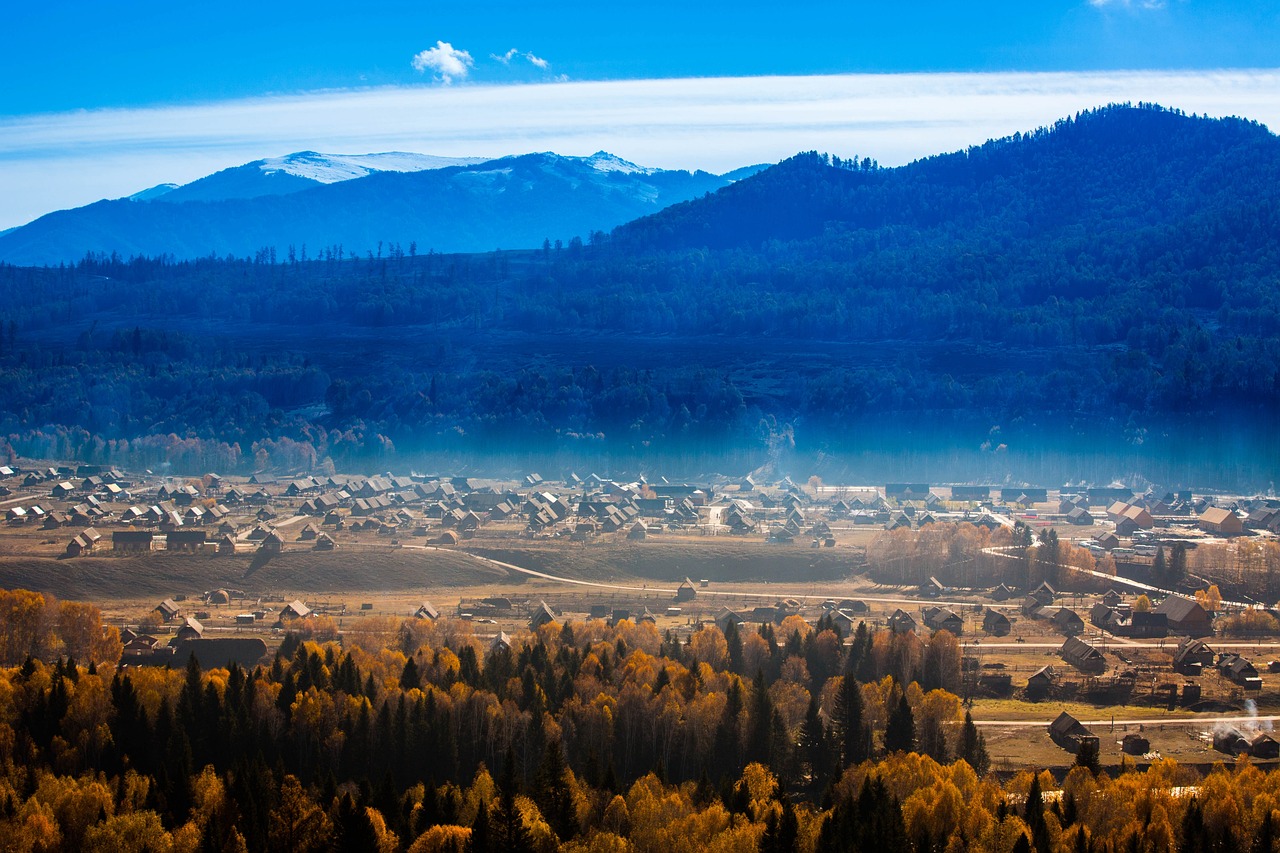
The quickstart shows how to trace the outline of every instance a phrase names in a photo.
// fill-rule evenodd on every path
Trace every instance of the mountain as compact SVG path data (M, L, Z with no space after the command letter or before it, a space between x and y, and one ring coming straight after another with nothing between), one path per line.
M407 154L339 156L302 152L288 157L256 161L162 192L160 186L131 197L49 214L0 237L0 259L17 264L50 264L81 259L86 253L185 257L250 256L270 246L282 256L293 246L296 251L343 247L344 254L364 254L392 244L442 252L467 252L539 247L544 241L586 237L670 205L720 189L733 179L703 173L644 168L603 152L585 158L540 153L475 163Z
M871 163L834 160L812 153L802 154L727 187L708 198L691 201L618 228L613 240L632 249L743 248L779 240L814 246L848 245L851 237L875 233L881 246L887 237L897 244L918 243L923 250L940 233L960 236L968 253L984 235L1043 244L1065 236L1077 244L1125 235L1126 239L1149 239L1161 228L1184 229L1195 223L1251 211L1265 215L1279 193L1280 141L1261 124L1238 119L1204 119L1153 107L1116 106L1087 112L1039 130L886 170Z
M212 201L286 194L384 172L409 173L484 162L486 158L455 158L400 152L391 152L360 155L336 155L305 151L281 157L264 159L217 172L157 197L167 202Z
M151 201L166 195L179 188L179 185L171 183L164 183L145 189L126 197L128 201Z
M1236 119L1210 120L1152 107L1113 107L1083 113L1046 128L891 169L807 153L578 243L542 250L540 234L556 237L546 212L571 203L599 223L674 180L685 193L695 176L632 169L608 159L533 155L415 174L378 174L283 196L204 203L117 202L111 211L258 210L314 231L336 207L352 229L435 215L438 233L496 246L494 224L529 235L533 250L442 257L424 252L339 257L311 246L309 258L87 259L72 268L0 267L6 334L0 337L0 432L21 455L180 465L195 471L274 464L297 471L329 456L339 466L384 468L415 453L556 454L614 465L624 457L643 467L664 453L702 471L701 454L725 454L739 471L793 453L849 460L850 482L907 479L1041 483L1146 479L1171 486L1267 489L1276 469L1275 421L1280 399L1280 141L1263 126Z

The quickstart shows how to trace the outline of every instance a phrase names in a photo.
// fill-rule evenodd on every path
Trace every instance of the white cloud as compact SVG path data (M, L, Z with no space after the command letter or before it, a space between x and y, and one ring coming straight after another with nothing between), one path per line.
M490 54L490 58L505 65L509 65L511 61L517 57L521 57L529 62L537 68L545 70L549 68L550 64L547 60L537 56L531 52L522 52L517 48L511 48L503 54Z
M1160 103L1195 113L1244 116L1280 128L1280 69L1177 72L905 74L643 80L502 85L385 87L146 109L85 111L0 119L0 228L21 224L51 210L129 194L164 181L186 182L229 166L299 150L354 153L400 150L450 156L496 156L542 150L581 155L604 149L642 165L724 171L746 164L774 161L810 149L874 158L889 166L1045 125L1083 109L1120 101Z
M431 71L435 73L437 80L447 85L458 79L464 79L474 65L474 60L467 51L456 49L448 42L438 41L436 46L422 51L415 55L412 60L412 66L421 73Z

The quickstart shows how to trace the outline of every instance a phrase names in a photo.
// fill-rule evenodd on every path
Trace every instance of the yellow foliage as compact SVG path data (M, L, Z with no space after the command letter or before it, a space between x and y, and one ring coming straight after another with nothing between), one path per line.
M717 626L704 626L692 635L688 646L689 652L696 661L710 665L714 669L722 671L727 664L728 656L728 647L724 635Z
M772 799L777 788L777 778L766 766L753 762L746 766L743 773L742 780L747 786L749 799L751 803L753 819L762 821L764 816L771 807Z
M627 836L630 832L630 814L626 802L621 795L615 795L605 810L601 822L601 827L608 832L616 836Z
M630 853L635 849L629 841L613 833L607 832L594 832L583 838L561 846L562 853Z
M90 828L85 835L85 850L109 850L115 853L169 853L173 846L173 837L165 830L158 813L149 810L116 815Z
M793 614L784 618L777 630L778 641L781 643L785 640L791 638L794 633L798 631L803 639L809 636L815 630L803 617L798 614Z
M408 853L465 853L470 845L471 831L469 827L450 825L439 825L428 828L408 849Z
M279 807L271 812L269 839L271 850L288 850L294 853L315 853L326 848L333 830L332 823L327 813L307 795L296 777L289 775L284 778L281 788Z
M399 847L399 839L397 835L386 827L384 817L377 808L366 806L365 812L373 831L376 845L375 851L369 851L373 853L396 853Z
M496 784L486 768L482 764L473 778L472 784L464 791L459 818L460 824L469 825L473 823L478 812L480 803L491 804L497 793Z

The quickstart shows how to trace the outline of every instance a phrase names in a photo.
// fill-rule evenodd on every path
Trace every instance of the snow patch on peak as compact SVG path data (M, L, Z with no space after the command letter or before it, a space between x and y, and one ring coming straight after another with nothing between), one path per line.
M264 159L255 163L264 174L284 173L326 184L331 184L363 177L378 172L416 172L486 162L486 158L454 158L403 152L388 152L357 155L336 155L304 150L281 157Z
M130 201L148 201L167 194L172 191L178 188L179 184L169 183L164 183L145 189L126 197Z
M625 174L642 174L647 175L657 173L658 169L643 167L625 160L605 151L599 151L588 157L576 158L600 172L617 172Z

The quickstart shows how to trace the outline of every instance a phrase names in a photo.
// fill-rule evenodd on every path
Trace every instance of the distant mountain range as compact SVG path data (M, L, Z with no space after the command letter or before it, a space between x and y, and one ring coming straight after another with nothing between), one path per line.
M94 259L74 268L29 269L0 265L6 334L0 337L0 432L22 456L74 456L155 467L178 441L195 472L247 464L253 447L287 470L329 455L338 465L385 466L391 454L564 452L646 460L654 453L803 453L928 452L963 480L1053 482L1140 474L1164 484L1237 483L1264 489L1274 480L1280 377L1280 139L1258 123L1207 119L1145 105L1082 112L1048 127L891 169L806 152L743 179L653 172L603 156L581 159L536 155L407 173L381 172L289 193L213 201L104 202L102 217L126 232L130 216L215 243L212 221L305 235L330 227L349 250L343 263L310 245L310 263L204 258L188 263ZM351 258L354 245L423 232L422 222L472 245L510 245L503 235L523 234L534 248L578 215L576 233L637 208L655 212L563 248L444 258L395 252ZM314 180L367 164L325 163L326 171L248 169L236 182ZM119 438L133 443L119 459L101 456ZM153 254L175 252L163 233L153 233ZM879 471L892 480L909 474L895 461ZM656 211L682 193L698 196Z
M358 155L333 155L307 151L253 162L209 175L186 185L162 184L125 197L49 214L26 225L0 233L0 260L25 266L77 261L87 253L176 257L251 256L263 249L274 249L282 258L292 246L297 253L341 247L346 255L362 254L397 243L405 251L467 252L536 247L549 240L581 239L678 202L705 195L764 167L748 167L725 175L646 168L601 151L587 158L542 153L496 159L439 157L399 152Z

